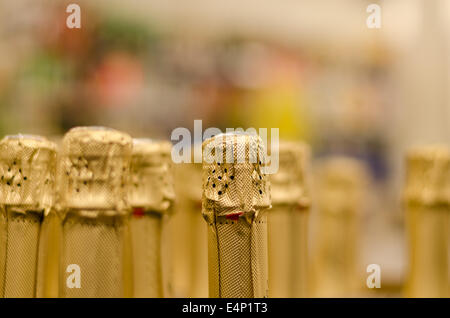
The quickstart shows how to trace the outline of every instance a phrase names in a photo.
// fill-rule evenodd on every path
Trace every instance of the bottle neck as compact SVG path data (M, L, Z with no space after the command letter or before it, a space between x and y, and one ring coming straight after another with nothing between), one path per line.
M410 269L408 285L409 289L408 291L412 297L448 297L448 261L447 257L448 253L449 217L449 208L441 206L432 207L416 206L410 205L407 209L407 222L409 234L410 262Z

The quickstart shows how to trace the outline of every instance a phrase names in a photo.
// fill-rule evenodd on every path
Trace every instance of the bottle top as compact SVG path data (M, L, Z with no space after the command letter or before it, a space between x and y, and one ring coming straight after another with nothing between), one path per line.
M304 209L310 206L310 199L307 186L307 179L306 177L310 153L310 149L308 145L302 142L282 141L279 145L279 168L278 172L270 176L271 185L272 201L272 205L294 205Z
M260 137L253 134L227 133L218 135L204 141L203 146L203 214L207 220L214 216L237 216L254 217L260 210L271 207L270 188L270 183L263 169L266 163L265 147Z
M443 145L431 145L429 146L417 147L409 150L406 157L406 181L404 193L404 198L407 203L412 203L424 205L450 205L450 152L447 146Z
M16 211L25 213L28 211L48 213L53 204L54 196L54 182L56 158L56 148L55 144L40 136L30 135L11 135L3 138L0 142L0 172L1 176L0 187L0 204L14 206Z
M130 136L117 130L101 127L76 127L67 132L63 139L58 168L59 205L61 209L93 210L93 217L100 210L107 214L124 214L128 211L127 198L127 190L129 179L129 171L131 159L132 141Z
M317 170L316 181L317 203L321 212L339 215L343 215L357 213L362 208L366 193L369 177L367 169L361 161L347 157L336 156L325 160L318 165Z
M141 208L145 211L160 212L164 212L168 210L175 198L173 181L171 169L171 150L172 146L170 142L160 141L155 141L148 139L133 139L133 146L131 168L131 180L129 190L129 199L130 205L134 208Z

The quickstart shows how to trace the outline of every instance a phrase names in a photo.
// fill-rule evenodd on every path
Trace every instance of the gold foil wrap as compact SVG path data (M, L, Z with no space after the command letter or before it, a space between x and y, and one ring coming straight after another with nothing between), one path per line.
M368 181L368 174L365 167L358 160L342 157L335 157L327 160L318 167L315 182L317 212L317 220L314 238L315 243L313 255L313 295L319 297L356 297L359 287L363 285L364 279L361 275L365 272L359 269L359 247L360 235L359 230L360 226L359 222L363 211L366 198L366 189Z
M268 240L269 262L269 297L307 297L308 263L308 219L310 200L307 186L306 173L309 156L309 147L303 143L283 141L279 146L279 171L271 177L272 208L268 214Z
M235 297L268 297L267 238L267 218L264 210L270 207L270 183L267 177L263 172L265 162L265 150L261 139L257 135L243 134L221 134L203 142L203 188L202 213L208 225L208 243L209 293L210 297L220 297L224 298Z
M127 201L130 163L131 163L132 140L129 135L112 129L97 127L79 127L71 129L64 137L58 167L59 210L62 216L62 251L60 275L60 297L129 297L132 292L130 270L129 240L128 221L129 208ZM81 280L80 289L75 285L76 279L74 265L79 267Z
M134 139L131 169L131 179L129 196L130 204L133 209L130 223L132 244L134 287L134 297L165 297L164 291L163 276L162 231L165 224L164 216L169 210L174 200L174 190L170 166L171 158L171 144L167 142L158 142L142 139Z
M45 215L41 225L39 242L38 263L37 276L36 297L41 298L57 298L59 295L59 271L61 250L62 236L61 219L59 213L53 209L46 215Z
M60 215L56 209L52 208L45 214L41 224L39 241L38 264L36 282L36 297L41 298L57 298L59 295L59 278L60 250L62 239L62 232ZM56 144L55 145L59 148L62 140L62 136L53 136L48 139ZM58 192L56 188L54 192Z
M39 235L42 216L48 213L53 205L56 152L54 144L39 136L17 135L5 137L0 143L0 273L0 296L5 297L36 297L36 281Z
M437 145L413 149L408 153L406 161L406 180L404 196L406 208L406 216L409 244L409 270L406 289L406 297L449 297L448 255L450 196L450 152L447 146Z

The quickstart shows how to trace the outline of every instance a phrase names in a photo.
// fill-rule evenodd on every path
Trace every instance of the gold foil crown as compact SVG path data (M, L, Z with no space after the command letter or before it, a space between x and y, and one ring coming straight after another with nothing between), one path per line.
M322 162L317 168L316 184L318 196L317 200L320 210L327 213L340 215L357 212L362 207L366 192L366 189L369 178L367 169L361 161L346 157L333 157Z
M310 149L308 145L300 142L281 141L279 145L279 168L278 172L270 176L271 185L272 203L274 205L296 205L305 208L311 205L306 182L306 177L307 165L309 161Z
M162 212L167 210L175 199L173 180L171 173L171 150L172 146L170 142L158 142L147 139L133 139L133 147L131 169L131 178L129 196L130 205L135 208L142 208L147 211Z
M129 178L129 169L131 160L132 140L129 135L112 129L101 127L77 127L70 130L63 138L61 154L58 167L58 178L61 208L67 208L93 210L112 210L123 212L127 209L126 197Z
M450 204L450 153L448 148L444 145L437 145L435 146L422 147L411 149L408 153L406 159L406 182L404 195L406 202L427 205Z
M0 201L2 205L13 205L17 208L21 207L24 213L28 211L44 212L47 213L53 204L54 194L54 183L56 156L56 146L45 138L39 136L27 135L14 135L4 137L0 143L0 172L1 176L0 187Z
M203 144L203 203L204 215L211 211L217 216L235 215L236 214L241 215L249 213L254 213L264 208L269 208L271 203L270 194L270 183L266 175L263 170L266 162L266 156L264 144L259 136L251 134L228 133L222 134L206 140Z

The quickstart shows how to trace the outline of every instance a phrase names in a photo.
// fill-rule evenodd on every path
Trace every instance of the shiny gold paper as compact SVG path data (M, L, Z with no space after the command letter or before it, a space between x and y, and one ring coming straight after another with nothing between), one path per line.
M5 137L0 143L0 172L1 176L0 187L0 296L5 297L35 297L38 253L39 235L43 215L49 213L53 205L54 193L54 181L56 154L55 145L44 138L38 136L16 135Z
M164 222L163 215L167 213L174 200L174 194L173 183L170 166L171 158L171 144L167 142L158 142L142 139L134 139L131 171L131 179L129 195L130 204L134 211L130 223L133 259L134 297L164 297L163 278L162 232Z
M203 142L203 189L202 212L208 226L209 295L213 297L227 298L232 297L268 297L267 240L267 218L264 210L270 207L270 182L262 170L265 163L265 150L261 139L254 134L221 134Z
M62 235L61 220L60 216L53 208L43 219L40 232L37 276L36 297L41 298L57 298L59 295L59 272L61 249Z
M409 271L405 293L407 297L449 297L448 250L450 199L450 152L447 146L437 145L413 149L407 154L406 165L406 180L404 196L406 208L406 215L409 244Z
M309 156L309 147L302 143L284 141L279 144L279 169L277 173L271 176L272 203L273 207L268 214L268 240L269 262L269 297L306 297L308 283L308 219L310 200L307 186L306 173Z
M130 243L127 239L129 206L127 201L130 164L131 160L132 140L127 134L111 129L99 127L78 127L70 130L64 137L58 165L58 185L59 195L58 206L62 219L62 252L60 274L60 297L130 297L131 290L129 273L126 269L129 264L127 251L131 250L126 245ZM81 273L81 285L79 289L69 282L74 279L75 271L69 272L73 265L79 266Z

